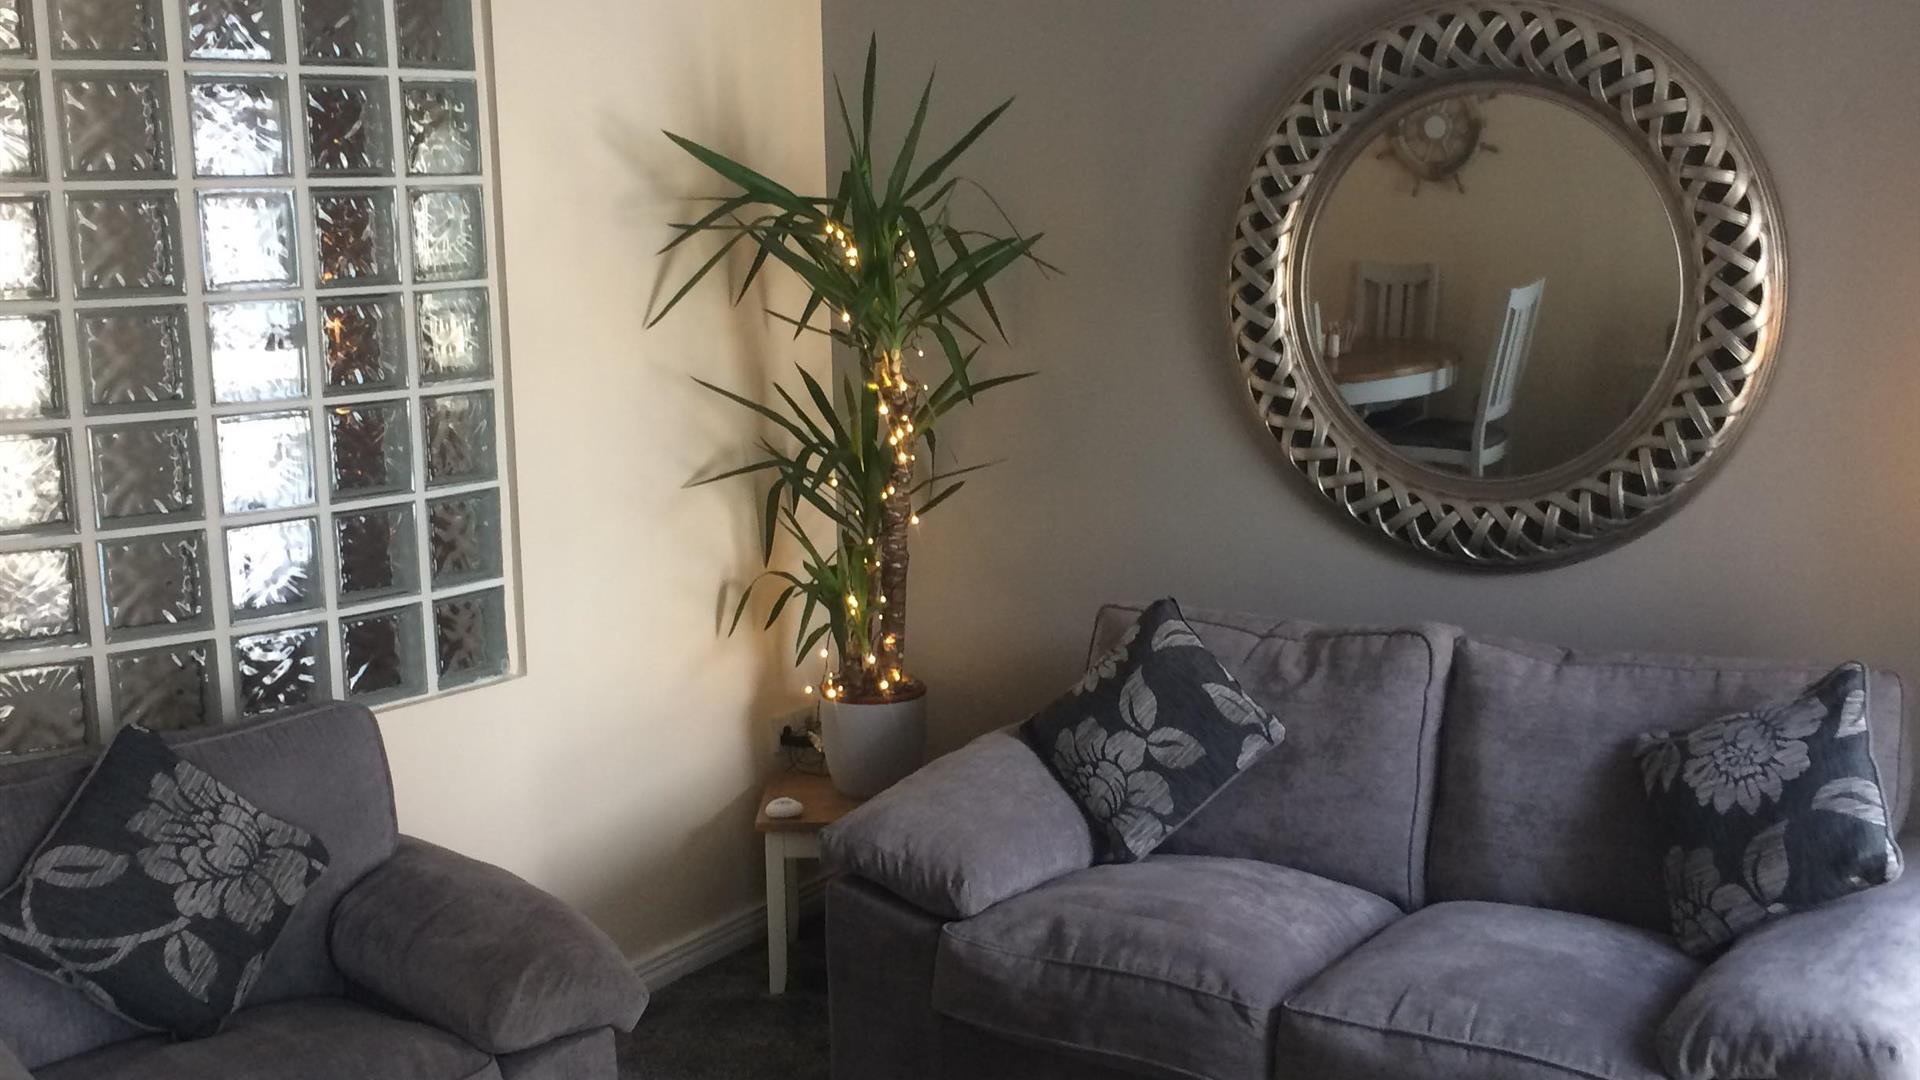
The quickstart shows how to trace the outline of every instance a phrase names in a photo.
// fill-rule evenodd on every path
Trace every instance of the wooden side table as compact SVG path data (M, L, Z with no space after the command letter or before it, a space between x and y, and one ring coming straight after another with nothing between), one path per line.
M837 792L828 776L789 771L775 776L762 789L755 827L765 837L767 938L770 993L783 995L787 981L789 945L798 931L798 877L792 864L795 860L820 857L819 832L860 805L861 801ZM806 809L798 818L780 819L769 818L765 810L767 802L782 796L798 799Z

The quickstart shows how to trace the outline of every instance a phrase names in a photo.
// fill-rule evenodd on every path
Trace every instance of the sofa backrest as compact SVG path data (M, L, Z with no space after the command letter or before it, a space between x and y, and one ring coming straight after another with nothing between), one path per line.
M1658 930L1668 929L1659 843L1631 750L1637 735L1656 730L1683 731L1722 715L1791 699L1832 668L1826 665L1619 653L1593 654L1522 642L1462 638L1455 648L1439 748L1439 772L1429 851L1427 901L1482 900L1537 906L1593 915ZM1877 670L1869 677L1870 735L1894 823L1906 813L1912 771L1905 688L1898 676Z
M327 928L335 903L352 884L392 855L398 835L390 776L377 722L369 711L357 705L330 703L274 715L248 724L199 730L168 737L176 751L267 811L316 834L329 848L330 865L288 922L248 1003L256 1004L297 997L338 995L345 988L328 955ZM78 994L0 957L0 1036L31 1069L138 1033ZM97 751L0 762L0 883L16 880L91 768Z
M1365 888L1410 910L1421 905L1437 736L1455 630L1439 626L1339 629L1253 616L1189 610L1184 613L1204 642L1251 696L1278 717L1288 730L1283 746L1254 765L1162 844L1163 853L1242 857L1285 865ZM1108 606L1096 620L1093 653L1105 652L1141 613L1138 607Z

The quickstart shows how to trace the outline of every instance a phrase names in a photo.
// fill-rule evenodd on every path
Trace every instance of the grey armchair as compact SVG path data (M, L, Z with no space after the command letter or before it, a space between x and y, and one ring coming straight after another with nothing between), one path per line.
M142 1033L81 996L6 960L0 966L0 1080L28 1069L43 1080L193 1080L265 1076L285 1080L610 1080L616 1075L613 1031L633 1028L646 1004L647 993L610 940L578 913L509 873L398 833L388 767L376 722L363 707L329 703L243 725L186 734L173 739L174 749L264 807L315 832L327 845L333 861L289 922L248 1005L215 1037L186 1043ZM14 878L84 776L93 756L77 754L0 764L0 881Z

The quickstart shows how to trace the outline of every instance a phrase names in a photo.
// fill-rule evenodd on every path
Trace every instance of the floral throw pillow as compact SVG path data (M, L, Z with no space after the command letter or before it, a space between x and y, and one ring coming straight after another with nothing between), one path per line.
M1710 956L1758 924L1897 879L1903 868L1871 750L1868 716L1869 675L1863 664L1851 663L1839 667L1791 703L1725 717L1680 735L1654 734L1641 737L1635 753L1667 845L1665 878L1674 933L1683 949L1698 957Z
M308 832L263 812L196 766L179 758L157 734L130 726L117 735L12 888L0 895L0 953L83 992L104 1007L138 1025L190 1038L212 1034L244 1002L288 916L328 865L326 847Z
M1248 697L1206 648L1170 598L1151 605L1111 652L1095 660L1078 684L1024 723L1021 732L1086 814L1094 828L1102 862L1133 862L1145 857L1251 764L1282 742L1284 726Z

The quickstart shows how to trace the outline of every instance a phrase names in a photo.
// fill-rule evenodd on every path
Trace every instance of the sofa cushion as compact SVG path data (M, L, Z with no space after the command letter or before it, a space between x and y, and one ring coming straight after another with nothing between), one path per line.
M1528 643L1461 640L1456 648L1439 751L1439 778L1429 854L1428 900L1487 900L1589 914L1663 931L1670 928L1663 880L1664 845L1631 751L1638 736L1651 730L1685 731L1721 716L1791 699L1831 670L1826 666L1659 655L1583 653ZM1868 719L1891 822L1905 814L1909 779L1904 686L1895 674L1875 671Z
M18 884L0 895L0 953L89 994L118 1014L148 1028L190 1037L210 1036L244 1002L289 916L327 866L326 848L302 827L274 816L173 752L158 735L136 725L122 728L32 859Z
M1441 903L1400 920L1290 997L1282 1013L1276 1051L1281 1079L1331 1076L1386 1080L1543 1080L1574 1077L1595 1080L1662 1080L1654 1039L1662 1019L1693 981L1700 967L1661 935L1585 916L1495 904Z
M1172 599L1162 599L1145 611L1112 648L1091 662L1081 680L1022 724L1020 731L1093 825L1103 862L1132 862L1147 856L1254 763L1278 747L1285 734L1282 724L1248 697L1197 637Z
M1126 1065L1218 1080L1271 1077L1272 1021L1287 994L1400 915L1394 904L1358 889L1288 868L1248 860L1156 855L1140 863L1107 865L1076 872L945 928L935 962L933 1005L938 1012L1003 1036L1076 1050Z
M1663 1023L1658 1040L1663 1062L1676 1080L1915 1080L1920 1071L1920 899L1920 874L1910 872L1898 881L1762 927L1742 939L1706 969Z
M1661 733L1642 737L1635 752L1666 848L1666 886L1674 934L1683 950L1707 957L1759 924L1889 882L1901 874L1900 852L1888 823L1866 719L1870 686L1865 666L1849 662L1792 701L1721 718L1682 734Z
M424 1024L392 1017L340 999L317 998L254 1008L239 1013L218 1036L180 1044L157 1036L114 1045L36 1071L39 1080L208 1080L212 1078L268 1077L284 1080L499 1080L500 1074L492 1058L454 1036Z
M1259 761L1167 840L1161 853L1249 858L1289 866L1365 889L1410 910L1423 903L1429 808L1433 797L1435 745L1456 630L1440 626L1375 629L1336 629L1255 616L1189 611L1188 622L1253 700L1282 720L1288 730L1285 747ZM1137 608L1109 607L1100 612L1093 641L1096 653L1109 647L1139 613Z
M397 837L391 785L378 726L372 714L362 706L334 703L280 713L256 722L169 735L166 740L183 758L216 775L236 791L311 830L326 845L332 864L289 920L249 1001L257 1003L339 993L345 987L329 956L325 930L339 895L392 853ZM37 976L0 982L8 1007L0 1010L0 1040L10 1043L30 1068L87 1051L125 1033L125 1027L79 994ZM95 760L95 754L77 753L0 763L0 881L12 881L66 805Z

